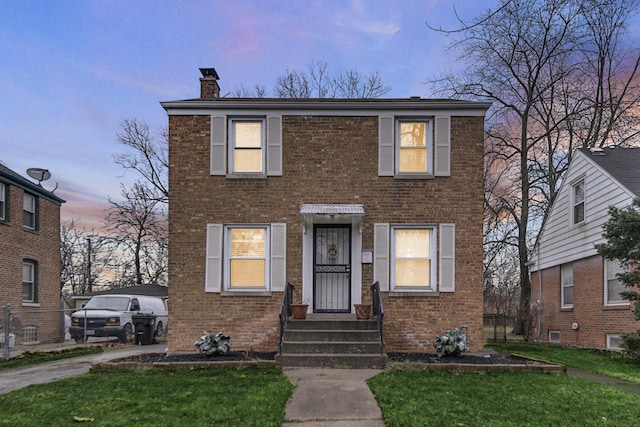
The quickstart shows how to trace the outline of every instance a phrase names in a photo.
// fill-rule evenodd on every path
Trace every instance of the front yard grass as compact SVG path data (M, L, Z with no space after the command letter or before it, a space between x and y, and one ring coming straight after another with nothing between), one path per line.
M293 386L279 370L272 368L247 367L238 369L228 368L176 369L172 370L94 371L82 376L16 390L0 397L0 425L70 425L78 421L90 421L92 426L178 426L182 425L197 426L213 425L228 426L281 426L286 403L293 391Z
M81 347L57 351L52 351L48 352L44 351L29 352L25 352L15 357L8 360L0 359L0 369L6 369L13 368L35 364L85 355L99 353L103 352L103 348L96 346L89 347Z
M623 392L613 388L562 374L553 374L526 372L512 373L507 372L493 373L458 373L434 371L409 371L395 370L378 375L368 381L370 387L379 404L387 427L412 426L575 426L626 426L637 425L640 418L640 396Z
M621 352L598 350L569 348L556 345L533 343L492 343L486 344L487 347L500 351L523 355L564 365L570 367L628 381L640 385L640 365L635 364Z

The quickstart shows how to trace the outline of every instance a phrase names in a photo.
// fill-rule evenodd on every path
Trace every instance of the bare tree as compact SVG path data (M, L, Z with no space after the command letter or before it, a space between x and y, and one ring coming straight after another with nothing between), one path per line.
M131 256L133 268L132 276L129 280L130 285L140 285L145 281L156 280L166 272L166 262L153 262L152 260L166 255L166 248L157 244L166 240L166 217L159 207L160 202L155 196L153 190L138 180L129 190L122 185L121 190L122 201L115 201L109 198L110 207L107 211L105 219L105 225L111 236L120 246L122 251ZM154 254L151 260L149 254Z
M149 184L146 189L145 198L156 200L164 204L168 203L168 136L165 129L155 137L151 135L147 123L133 119L126 119L121 122L121 131L117 133L117 142L133 150L125 153L119 153L114 155L115 162L126 170L132 170L142 177L145 182Z
M581 146L628 144L638 139L638 108L640 92L636 86L639 55L637 49L623 43L627 21L637 9L638 0L623 0L616 2L588 0L504 0L495 12L488 11L457 32L458 39L453 46L461 52L460 62L466 67L459 75L448 75L433 81L436 91L447 96L488 100L493 104L487 119L488 127L486 156L501 166L487 172L508 177L512 185L493 185L486 189L485 202L495 224L502 225L500 239L505 248L517 246L521 306L528 309L530 302L530 285L527 261L536 236L556 196L574 149ZM496 234L489 233L484 237L494 239Z
M84 230L74 219L61 224L61 272L60 283L61 289L68 288L73 294L82 294L93 291L94 287L104 286L109 267L115 256L116 245L106 236L91 230Z
M333 76L328 74L326 61L312 61L307 71L287 70L277 78L274 90L275 95L280 98L346 98L350 99L361 98L378 98L390 92L391 88L383 83L378 72L373 72L365 76L355 70L340 72Z

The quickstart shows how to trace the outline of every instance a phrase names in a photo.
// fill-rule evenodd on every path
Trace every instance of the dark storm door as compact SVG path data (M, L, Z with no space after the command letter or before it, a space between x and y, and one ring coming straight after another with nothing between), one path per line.
M351 252L350 248L351 234L351 225L337 225L326 226L317 224L314 228L314 292L313 311L321 313L350 313L351 285Z

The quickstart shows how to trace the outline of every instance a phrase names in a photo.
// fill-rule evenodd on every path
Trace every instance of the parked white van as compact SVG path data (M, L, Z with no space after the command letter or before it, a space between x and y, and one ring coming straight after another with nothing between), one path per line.
M116 336L123 342L130 342L133 336L134 328L132 316L138 314L152 314L156 316L154 338L164 335L167 326L168 314L165 302L162 298L149 296L117 294L93 296L82 309L73 313L69 330L72 338L78 342L82 342L90 337L101 337Z

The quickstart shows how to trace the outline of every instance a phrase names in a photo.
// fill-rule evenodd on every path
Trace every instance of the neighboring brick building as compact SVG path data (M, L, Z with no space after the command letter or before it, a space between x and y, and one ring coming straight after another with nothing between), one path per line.
M618 262L605 261L597 252L595 245L603 242L603 226L609 218L608 209L611 205L620 208L628 207L634 198L640 195L640 149L613 148L609 149L580 149L575 152L553 206L543 227L531 259L531 301L541 302L537 330L539 340L586 347L618 349L621 343L620 334L637 330L640 326L635 320L629 301L623 300L618 293L626 289L615 276L622 268Z
M15 335L16 345L52 342L60 342L63 337L63 319L60 310L60 207L64 201L51 192L23 177L0 163L0 309L10 304L12 314L11 319L10 331Z
M388 351L433 351L433 339L444 330L468 324L473 352L482 350L482 247L484 114L489 104L454 100L398 99L242 99L220 98L214 69L206 69L201 80L201 99L161 103L169 115L169 242L170 352L192 351L194 341L204 331L230 333L234 349L276 351L279 332L278 315L286 281L295 285L294 302L307 302L311 313L353 313L353 304L371 301L371 284L380 281L385 312L384 332Z

